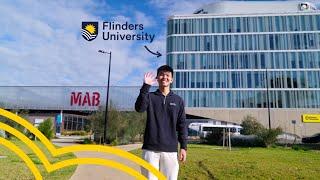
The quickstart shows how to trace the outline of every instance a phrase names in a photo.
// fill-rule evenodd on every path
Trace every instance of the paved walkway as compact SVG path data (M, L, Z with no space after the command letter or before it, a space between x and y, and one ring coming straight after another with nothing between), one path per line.
M95 165L78 165L78 166L74 174L71 178L71 180L129 180L134 179L133 177L121 171L111 168L103 166ZM140 167L136 164L120 157L115 155L99 153L100 152L78 152L74 154L78 157L85 157L104 158L106 159L115 161L126 165L140 172ZM59 139L57 140L53 140L53 143L59 146L68 146L76 144L74 143L73 143L71 139ZM118 148L128 151L136 149L141 148L142 144L129 144L131 145L115 146Z

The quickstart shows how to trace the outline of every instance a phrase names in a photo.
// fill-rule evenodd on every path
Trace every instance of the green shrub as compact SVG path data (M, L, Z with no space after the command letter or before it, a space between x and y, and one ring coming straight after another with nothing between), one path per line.
M111 142L111 146L117 146L119 144L117 139L115 139Z
M93 144L93 141L90 140L92 139L87 138L83 139L83 142L81 143L86 144Z
M119 111L111 104L108 109L107 136L106 142L108 143L117 142L117 144L127 144L131 142L140 141L142 140L142 136L144 133L145 124L146 120L146 113L128 112ZM89 117L91 121L94 134L94 140L98 143L103 142L104 130L105 113L104 108L100 107L99 111L96 112Z
M295 144L291 147L293 150L300 151L300 150L303 151L308 151L311 149L308 147Z
M47 119L41 123L39 124L38 129L41 132L46 136L49 140L52 139L54 134L53 133L53 123L51 118L49 118Z
M232 146L249 147L262 147L264 146L264 142L256 135L240 135L236 136L232 136L231 139L231 144Z
M72 136L70 135L79 136L84 136L90 134L88 132L84 131L63 131L61 134L65 136Z
M259 130L261 131L257 133L257 136L263 141L265 146L268 147L269 147L277 141L277 136L281 134L282 133L282 129L279 127L275 129L269 129L263 128L265 129Z
M255 118L249 115L245 116L242 122L241 125L243 129L241 130L241 134L246 135L255 135L257 134L264 129L265 129L263 125L258 122Z
M222 130L220 131L213 131L208 134L207 135L204 139L205 139L206 144L214 145L218 145L222 144L223 133Z
M242 122L241 126L242 126L241 134L248 135L256 135L260 142L263 142L263 145L267 147L269 147L274 144L277 140L277 136L281 134L282 133L282 129L279 127L275 129L267 129L253 117L249 115L247 116L246 116Z

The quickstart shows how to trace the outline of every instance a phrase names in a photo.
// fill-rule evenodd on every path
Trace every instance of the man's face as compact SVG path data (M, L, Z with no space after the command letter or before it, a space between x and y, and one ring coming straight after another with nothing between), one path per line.
M172 73L168 71L160 71L157 77L157 80L160 87L169 87L172 82L173 82Z

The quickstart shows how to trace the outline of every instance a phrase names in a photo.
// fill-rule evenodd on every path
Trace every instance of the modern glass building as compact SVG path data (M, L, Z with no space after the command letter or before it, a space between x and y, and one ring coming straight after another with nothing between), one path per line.
M252 114L262 121L266 121L266 108L272 108L273 124L283 126L282 120L277 120L277 116L282 116L285 125L292 119L298 119L305 112L313 111L320 113L320 12L312 3L288 2L249 2L227 1L210 4L199 9L193 15L177 15L169 17L167 29L167 64L173 67L175 71L173 88L185 101L186 106L190 109L190 114L203 115L210 118L239 123L245 115ZM283 118L284 114L290 113L293 109L297 116ZM224 110L225 116L219 115L219 111ZM234 116L237 111L241 113Z

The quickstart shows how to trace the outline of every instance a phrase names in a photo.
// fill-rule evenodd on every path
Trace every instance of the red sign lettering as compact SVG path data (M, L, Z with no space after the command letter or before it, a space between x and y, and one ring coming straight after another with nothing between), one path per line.
M82 93L81 92L77 92L76 94L76 92L72 92L71 95L71 106L75 105L73 104L78 104L80 106L82 96L81 98L81 95Z
M100 93L98 92L92 92L92 95L90 96L91 93L89 92L81 93L83 92L72 92L70 102L71 106L99 106L100 104Z
M92 105L95 106L99 106L100 102L100 93L96 92L93 92L92 101Z

